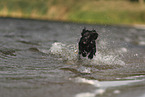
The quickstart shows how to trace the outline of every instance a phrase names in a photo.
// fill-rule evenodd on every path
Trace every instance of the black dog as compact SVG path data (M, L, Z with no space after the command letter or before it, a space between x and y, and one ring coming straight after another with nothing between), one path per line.
M79 53L77 54L84 56L82 57L86 57L88 54L88 58L91 59L92 59L96 52L96 42L94 41L98 38L98 34L95 30L89 31L91 30L86 30L85 27L82 31L81 35L83 36L80 38L79 45Z

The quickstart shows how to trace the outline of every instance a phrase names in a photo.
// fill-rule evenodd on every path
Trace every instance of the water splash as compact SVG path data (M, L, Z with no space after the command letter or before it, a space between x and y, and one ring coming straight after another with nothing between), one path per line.
M53 43L50 49L50 53L54 55L59 58L61 58L61 60L66 61L72 64L75 64L78 60L78 56L77 52L78 54L77 46L72 44L66 45L68 44L64 44L60 42L56 42L54 43ZM81 62L82 62L81 64L85 65L85 64L89 65L87 64L94 65L101 65L99 64L104 65L125 65L125 62L121 60L118 56L114 54L110 54L104 53L104 50L101 50L97 51L96 55L93 60L92 60L85 58L81 58Z
M99 51L92 61L93 64L98 63L102 65L106 65L104 64L111 65L123 65L121 66L125 65L125 62L120 59L119 58L116 54L116 57L115 55L111 55L107 54L109 55L104 55L100 52Z
M50 53L56 56L57 57L62 58L62 60L76 60L77 58L77 51L75 46L71 45L67 45L60 42L56 42L54 43L53 43L50 49Z

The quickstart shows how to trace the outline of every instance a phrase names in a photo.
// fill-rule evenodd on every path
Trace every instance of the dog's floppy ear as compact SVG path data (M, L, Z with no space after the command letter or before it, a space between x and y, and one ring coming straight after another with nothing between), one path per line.
M98 32L97 34L96 30L93 29L92 31L93 33L93 38L96 40L98 37Z
M93 34L95 41L98 37L98 34L97 33L93 33Z
M84 29L82 31L81 35L83 36L84 35L86 31L86 27L84 27Z

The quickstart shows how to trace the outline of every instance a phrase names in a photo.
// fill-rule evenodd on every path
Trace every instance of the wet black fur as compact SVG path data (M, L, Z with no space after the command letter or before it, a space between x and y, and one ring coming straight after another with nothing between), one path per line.
M84 56L82 57L86 57L88 54L88 58L91 59L92 59L96 52L96 42L95 41L98 37L98 33L94 30L89 31L91 30L86 30L85 27L82 31L81 35L82 37L81 36L78 46L79 44L79 50L78 54Z

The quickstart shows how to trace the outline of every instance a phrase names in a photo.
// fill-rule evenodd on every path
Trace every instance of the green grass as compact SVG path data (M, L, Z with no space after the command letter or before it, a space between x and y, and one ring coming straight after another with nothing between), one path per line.
M145 24L145 5L141 5L138 3L133 3L125 1L121 0L123 1L115 1L117 2L111 1L105 1L107 2L102 1L86 2L86 6L82 6L79 10L75 10L70 14L69 19L72 21L76 21L91 23L108 24L137 24L135 23L141 24Z
M76 21L91 23L107 24L133 24L137 23L141 24L145 24L145 16L144 12L134 12L122 11L116 12L118 11L113 11L109 12L109 11L96 12L84 11L80 11L82 12L77 12L74 14L75 13L70 14L70 20L73 21L78 22Z
M130 2L126 0L113 0L115 1L109 0L104 1L100 0L0 0L0 16L5 17L10 17L27 18L40 19L51 20L68 21L85 23L102 24L145 24L145 4L142 4L142 5L136 2Z

